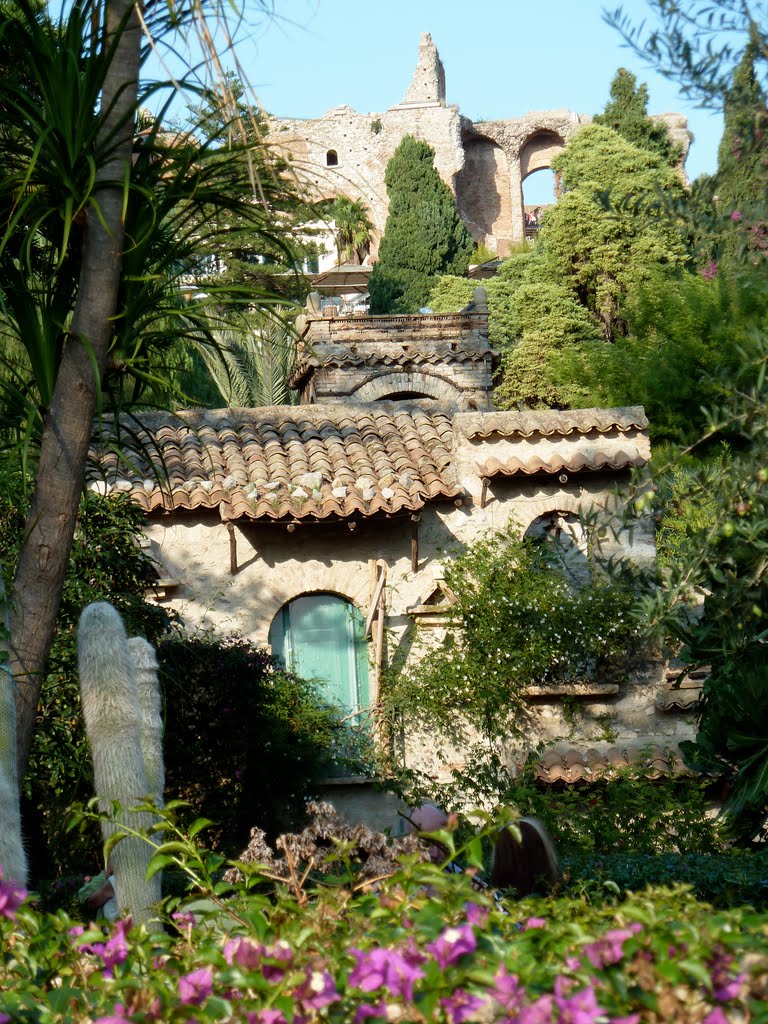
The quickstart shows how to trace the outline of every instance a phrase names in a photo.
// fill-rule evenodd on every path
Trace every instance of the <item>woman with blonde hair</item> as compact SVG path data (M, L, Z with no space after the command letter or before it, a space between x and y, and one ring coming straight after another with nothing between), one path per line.
M525 817L503 826L496 836L491 867L491 883L495 888L514 890L517 897L524 897L544 891L557 880L559 874L557 860L552 840L543 825L538 819ZM516 833L519 829L519 839Z

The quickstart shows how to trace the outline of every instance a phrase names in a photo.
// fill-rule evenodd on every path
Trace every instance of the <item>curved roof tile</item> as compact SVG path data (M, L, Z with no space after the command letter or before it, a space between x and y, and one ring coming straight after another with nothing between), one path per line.
M427 500L456 497L463 492L451 477L452 429L448 413L383 402L370 406L333 405L145 414L138 436L144 451L131 450L132 471L126 470L112 451L93 449L89 479L93 489L118 487L131 493L147 512L217 508L224 518L314 519L395 513L420 509Z
M519 412L466 413L456 415L456 425L467 438L484 438L492 435L529 437L536 434L544 436L596 433L640 431L646 431L649 423L641 406L610 409L587 409L562 411L550 410L538 410Z
M644 466L648 459L638 452L628 453L623 451L605 452L591 448L567 457L554 453L546 460L537 456L530 456L526 459L511 457L503 461L493 457L478 466L478 471L482 477L546 474L553 475L563 472L576 473L587 471L617 471L631 467Z

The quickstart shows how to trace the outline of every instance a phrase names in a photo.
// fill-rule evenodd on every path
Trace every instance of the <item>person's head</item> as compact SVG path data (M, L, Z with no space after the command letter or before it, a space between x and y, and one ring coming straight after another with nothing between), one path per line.
M497 835L494 847L491 871L491 883L498 888L515 890L517 896L524 897L541 890L557 880L558 874L557 861L552 842L543 825L535 818L523 818L516 823L520 833L519 841L509 826L504 826Z
M449 817L443 809L433 802L428 801L409 810L405 817L405 830L408 835L422 832L436 832L446 828L449 823ZM445 859L446 853L442 848L431 844L428 848L430 859L437 864Z

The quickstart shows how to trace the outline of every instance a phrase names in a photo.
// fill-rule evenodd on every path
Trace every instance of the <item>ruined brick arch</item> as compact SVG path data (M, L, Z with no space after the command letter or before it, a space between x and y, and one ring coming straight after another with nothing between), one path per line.
M511 239L513 235L510 168L508 159L503 147L496 141L480 133L472 132L463 135L464 165L455 178L457 202L462 218L475 241L496 248L499 240Z
M536 171L551 167L553 162L565 147L566 143L562 136L557 132L550 129L537 129L527 137L521 148L519 160L520 166L521 184L532 174ZM554 187L557 195L557 180Z
M381 375L363 384L352 393L356 402L365 403L402 397L417 398L430 398L440 401L459 402L461 391L449 382L435 375L411 371L398 371L392 373Z

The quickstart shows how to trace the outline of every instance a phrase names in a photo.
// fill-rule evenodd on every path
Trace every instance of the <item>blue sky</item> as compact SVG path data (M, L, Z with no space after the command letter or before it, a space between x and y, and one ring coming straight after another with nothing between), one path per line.
M402 99L413 75L421 32L431 32L445 66L447 101L458 105L462 113L475 120L517 117L529 111L565 107L585 114L603 110L612 77L619 65L627 67L649 86L651 113L675 111L687 114L695 139L686 165L691 177L715 170L722 119L681 98L677 84L664 78L626 47L618 33L603 21L603 9L616 7L619 0L607 4L594 0L411 0L275 0L275 15L253 19L238 47L239 59L262 105L273 114L285 117L317 117L343 102L362 112L381 112ZM645 0L626 0L622 8L637 24L653 16Z

